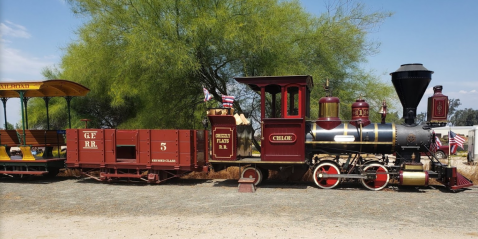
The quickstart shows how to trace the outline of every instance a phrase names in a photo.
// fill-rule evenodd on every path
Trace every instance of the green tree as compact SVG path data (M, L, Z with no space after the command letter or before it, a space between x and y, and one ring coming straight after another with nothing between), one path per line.
M12 124L8 122L7 123L7 128L5 129L10 130L14 130L15 129L13 125L14 124ZM5 126L3 123L1 126ZM3 127L0 128L1 129L3 129Z
M190 1L168 0L157 1L135 0L68 0L74 12L87 17L87 22L78 31L79 41L71 43L66 49L59 71L51 68L43 74L81 83L92 90L87 97L76 99L72 102L76 118L93 118L93 127L144 128L199 128L207 106L203 102L202 86L206 87L214 97L215 102L208 102L209 106L217 106L221 99L221 95L235 95L237 100L234 105L237 111L246 112L257 115L258 95L243 86L239 86L231 79L236 76L287 75L309 74L314 77L316 86L312 93L312 115L315 119L318 113L317 102L324 93L321 86L327 78L331 79L332 94L341 98L342 119L350 119L350 106L361 94L371 106L371 111L378 110L383 99L387 100L389 112L393 111L396 98L393 88L389 83L382 82L370 72L365 72L361 67L367 56L378 51L379 44L367 40L366 35L391 14L382 12L367 12L363 4L346 1L338 1L333 5L325 6L323 15L315 16L305 12L298 1L260 0L232 0ZM376 122L381 120L379 114L371 114L371 119Z
M449 122L453 117L454 115L458 110L458 108L461 104L460 99L449 99L449 107L448 118Z
M426 112L422 112L418 114L417 115L415 122L418 124L421 124L427 121L427 114Z
M450 121L454 126L469 126L478 125L478 110L474 110L470 108L466 108L463 110L459 110L455 111L455 112L451 118Z
M54 97L49 99L49 106L48 110L49 120L49 125L51 130L60 129L64 129L68 127L68 120L67 107L66 100L62 97ZM28 125L29 129L47 129L46 105L43 98L33 98L28 101Z

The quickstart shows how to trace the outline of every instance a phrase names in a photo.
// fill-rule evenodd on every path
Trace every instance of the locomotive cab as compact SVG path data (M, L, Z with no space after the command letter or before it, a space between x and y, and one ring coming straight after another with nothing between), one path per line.
M236 81L248 85L252 90L260 92L261 98L261 161L287 162L296 163L304 163L305 155L304 149L305 127L305 122L306 118L310 117L310 92L313 87L313 80L311 76L306 75L304 76L284 76L262 77L241 77L235 78Z

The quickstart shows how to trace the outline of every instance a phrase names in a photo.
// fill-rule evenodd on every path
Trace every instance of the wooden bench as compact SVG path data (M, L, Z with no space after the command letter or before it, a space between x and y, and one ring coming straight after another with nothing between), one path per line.
M0 130L0 145L8 146L11 147L15 147L21 144L18 137L17 138L17 134L15 130Z
M17 130L18 137L23 145L28 145L36 147L45 147L62 146L66 145L65 140L62 134L58 134L56 130L25 130L25 142L23 142L24 138L23 137L23 130Z
M58 134L57 130L25 130L25 139L23 134L23 130L17 130L17 134L21 144L20 148L23 156L22 160L35 160L30 147L45 147L42 157L46 159L49 158L54 158L52 153L53 147L59 147L67 145L66 144L65 140L62 134Z

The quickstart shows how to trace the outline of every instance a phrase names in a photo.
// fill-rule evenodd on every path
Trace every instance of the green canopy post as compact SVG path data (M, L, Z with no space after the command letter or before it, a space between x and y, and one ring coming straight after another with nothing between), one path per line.
M70 130L71 128L71 118L70 109L70 105L71 99L74 97L70 96L65 96L65 98L67 102L68 112L69 128Z
M26 140L25 125L24 109L23 105L24 95L24 91L18 91L18 92L20 96L21 111L22 115L22 120L23 136L23 142L25 145Z
M44 100L46 105L46 109L47 125L47 130L50 130L49 119L49 100L52 98L50 97L43 97Z
M3 104L4 111L5 123L5 130L9 129L7 127L7 123L6 108L6 103L8 99L9 98L3 97L2 96L1 100Z
M22 101L24 105L25 109L25 121L26 129L28 129L29 128L28 123L28 113L27 106L28 100L31 98L29 97L23 97L23 100Z

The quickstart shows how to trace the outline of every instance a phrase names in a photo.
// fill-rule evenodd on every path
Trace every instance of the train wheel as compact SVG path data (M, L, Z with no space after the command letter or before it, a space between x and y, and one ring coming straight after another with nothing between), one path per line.
M260 184L263 178L261 170L257 168L252 167L248 167L244 169L241 175L241 178L255 178L254 183L256 186Z
M390 176L386 167L380 164L374 163L368 165L363 169L364 173L371 172L376 172L376 179L372 180L366 179L361 179L361 181L364 187L370 190L378 191L386 187L388 184L390 177Z
M326 162L325 163L321 163L317 166L316 167L313 174L314 181L318 187L325 189L331 189L335 187L340 183L340 179L338 178L334 178L330 177L324 178L323 175L326 174L340 174L340 172L336 165Z

